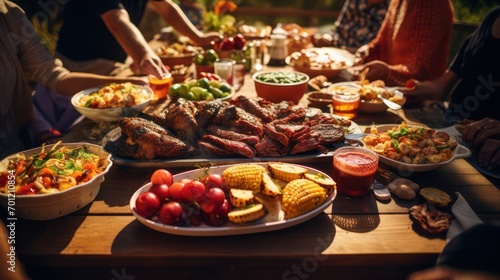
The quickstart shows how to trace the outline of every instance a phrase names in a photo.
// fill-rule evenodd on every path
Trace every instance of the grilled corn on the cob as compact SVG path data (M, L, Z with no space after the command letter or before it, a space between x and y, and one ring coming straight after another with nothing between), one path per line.
M269 162L268 165L268 169L271 174L276 178L284 181L289 182L293 180L303 178L305 174L308 170L302 167L290 164L278 162Z
M254 192L260 192L261 188L262 180L262 173L265 172L265 168L261 166L254 164L243 164L230 167L223 171L222 177L223 177L225 185L229 190L233 188L251 190Z
M230 189L229 193L230 201L231 205L234 207L241 207L250 205L254 203L254 195L252 191L250 190L234 189Z
M265 195L273 197L276 197L282 193L282 192L281 188L277 185L268 173L264 172L263 175L263 182L262 193Z
M318 184L324 188L326 189L327 195L330 195L335 190L336 186L336 182L330 178L322 174L315 174L307 173L306 175L305 173L305 178L310 180Z
M267 211L263 204L255 204L241 209L235 209L228 213L228 217L229 221L238 224L246 223L254 221L259 219L263 217L267 214Z
M326 197L326 193L325 189L316 183L307 179L297 179L288 183L283 190L282 203L282 209L285 214L285 219L288 219L299 216L306 213L315 208L325 201Z

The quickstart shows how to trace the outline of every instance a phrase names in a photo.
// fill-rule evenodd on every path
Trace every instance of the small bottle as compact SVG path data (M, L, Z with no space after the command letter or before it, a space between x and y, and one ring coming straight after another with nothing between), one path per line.
M270 59L268 63L269 66L282 66L286 65L286 57L288 56L287 39L287 34L285 30L281 28L281 24L278 24L276 28L272 32L270 36L270 41L271 41L269 49L269 53Z

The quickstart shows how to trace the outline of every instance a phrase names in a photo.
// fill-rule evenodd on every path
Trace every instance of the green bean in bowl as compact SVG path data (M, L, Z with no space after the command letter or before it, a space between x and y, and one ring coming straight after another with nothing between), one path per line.
M263 82L274 83L286 84L293 83L298 83L307 80L308 78L306 75L295 72L267 72L256 76L256 79Z
M256 92L258 96L271 102L278 103L282 101L290 101L298 104L307 90L307 83L310 79L308 75L304 73L295 71L269 71L265 72L258 72L253 74L252 78L254 81Z

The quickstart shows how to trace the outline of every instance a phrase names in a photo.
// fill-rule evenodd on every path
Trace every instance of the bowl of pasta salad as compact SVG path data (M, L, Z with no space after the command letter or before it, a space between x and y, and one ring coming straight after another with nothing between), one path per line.
M72 104L77 111L86 117L94 121L100 121L111 122L118 121L123 118L136 115L143 111L148 106L152 99L154 94L152 90L149 86L138 85L128 82L124 83L113 83L102 86L84 90L74 95L71 100Z
M11 217L16 217L33 220L48 220L58 218L79 210L92 202L98 194L105 175L112 165L111 155L100 146L88 143L58 143L50 145L46 145L14 154L3 159L0 163L0 203Z

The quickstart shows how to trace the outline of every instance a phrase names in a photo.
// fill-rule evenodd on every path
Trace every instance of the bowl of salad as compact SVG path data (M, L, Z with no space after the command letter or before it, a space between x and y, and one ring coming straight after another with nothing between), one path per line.
M58 218L79 210L92 202L98 194L105 175L112 165L111 155L100 146L88 143L59 143L43 146L13 154L3 159L0 163L0 203L11 217L17 217L32 220L48 220Z
M253 74L252 78L254 82L257 95L271 102L278 103L282 101L292 101L297 105L304 95L306 93L309 79L310 79L308 75L304 73L295 71L270 71L266 72L258 72Z
M127 82L125 83L113 83L102 86L84 90L74 95L71 100L72 104L77 111L86 117L94 121L101 122L99 121L111 122L118 121L125 117L133 116L138 114L144 110L150 103L154 95L152 89L148 86L137 85Z

